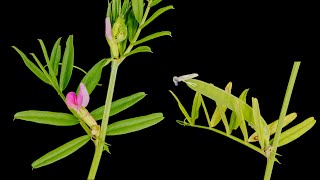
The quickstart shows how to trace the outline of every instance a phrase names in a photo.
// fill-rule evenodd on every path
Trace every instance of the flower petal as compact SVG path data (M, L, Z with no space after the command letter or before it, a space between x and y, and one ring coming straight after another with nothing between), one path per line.
M77 97L75 92L69 92L66 97L66 103L68 107L69 108L76 109L77 107Z
M106 17L105 22L105 36L110 40L112 40L112 32L111 29L112 31L111 26L110 17Z
M77 105L79 106L86 107L88 105L89 101L89 94L84 84L85 83L80 83L80 87L79 92L77 98Z

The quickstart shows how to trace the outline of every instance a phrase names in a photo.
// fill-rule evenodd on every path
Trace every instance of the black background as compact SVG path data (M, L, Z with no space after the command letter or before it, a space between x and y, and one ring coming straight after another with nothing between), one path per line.
M104 153L96 179L134 179L177 178L181 179L193 177L200 179L263 179L266 159L250 149L213 132L179 125L174 121L184 118L168 90L173 90L190 111L193 96L193 92L183 84L175 87L171 77L197 72L200 80L213 83L222 89L230 80L233 84L232 94L238 95L246 88L250 88L247 98L258 97L262 114L268 123L278 118L293 62L297 60L302 62L299 71L288 111L299 113L293 125L313 115L317 121L319 114L318 78L319 42L319 28L317 28L317 12L312 4L269 4L217 3L205 4L199 1L187 3L175 0L165 0L153 9L172 4L176 9L167 11L143 30L141 37L157 31L168 30L172 32L172 37L166 36L145 43L152 48L153 53L141 53L126 59L119 69L115 89L114 100L140 91L147 92L147 96L135 106L111 118L110 123L125 118L157 112L162 112L166 118L156 125L138 132L107 138L112 155ZM109 51L104 35L104 20L108 1L40 1L31 0L27 1L11 1L1 5L0 47L1 87L0 131L2 139L1 148L1 179L86 179L95 147L91 142L70 156L51 165L38 169L32 170L31 163L47 152L83 134L83 130L79 126L67 127L56 127L21 121L12 121L15 112L31 109L68 112L67 108L53 89L41 81L28 70L20 57L10 46L15 45L26 53L33 52L40 57L42 52L37 39L42 39L50 50L56 40L61 36L63 44L70 33L74 35L75 57L75 65L88 70L101 59L109 56ZM272 179L317 179L318 173L320 129L317 122L312 129L297 140L279 149L281 165L275 163ZM92 94L88 109L92 110L104 104L110 70L109 66L103 70L102 86L97 88ZM75 69L70 84L64 92L74 91L83 74ZM197 122L202 125L206 122L202 113Z

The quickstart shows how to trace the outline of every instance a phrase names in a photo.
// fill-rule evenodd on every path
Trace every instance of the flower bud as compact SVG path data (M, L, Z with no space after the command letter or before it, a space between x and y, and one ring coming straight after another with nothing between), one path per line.
M113 25L112 30L113 40L117 43L124 41L127 37L128 32L127 31L127 27L125 23L124 17L121 15L120 14Z
M81 107L77 113L82 120L91 128L95 125L97 125L97 122L96 121L91 115L86 108L82 107L82 109Z

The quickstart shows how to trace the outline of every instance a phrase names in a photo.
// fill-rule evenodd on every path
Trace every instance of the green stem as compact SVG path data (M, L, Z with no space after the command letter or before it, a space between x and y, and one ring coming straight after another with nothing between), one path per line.
M94 155L89 173L88 178L88 180L92 180L95 179L95 176L97 172L104 146L105 139L107 131L107 127L110 113L110 109L114 90L117 72L120 62L119 60L114 60L113 62L112 60L111 72L110 77L107 94L105 104L104 112L102 121L101 125L101 129L99 137L99 140L96 146Z
M286 115L290 100L294 85L298 71L299 67L301 62L294 62L294 63L290 77L287 88L286 92L282 106L279 118L279 122L278 123L277 128L272 146L273 146L273 149L270 155L267 160L267 163L265 171L264 180L270 180L272 172L275 159L276 151L277 151L278 143L280 139L280 135L283 127L285 115Z
M263 152L259 147L255 146L254 145L249 143L249 142L244 141L241 139L234 136L230 134L228 134L224 132L217 129L204 126L198 125L193 125L182 123L178 123L182 125L187 125L193 127L204 129L210 130L215 132L219 134L229 138L244 145L261 154L264 156L265 156L264 150Z
M95 178L101 158L102 153L104 148L105 139L107 131L107 127L109 118L110 110L113 94L115 83L118 68L121 63L125 58L126 57L121 57L118 59L114 59L112 62L110 79L109 80L108 90L106 99L104 112L102 121L101 126L100 134L98 140L98 142L96 146L94 155L89 173L88 178L88 180L92 180L95 179ZM126 50L123 54L129 53L132 49L134 45L132 43L136 42L140 34L142 29L141 27L144 23L145 22L151 7L151 1L150 0L146 9L142 20L138 28L132 41Z
M57 86L53 86L56 91L63 101L64 103L66 100L66 99L64 95L61 91Z

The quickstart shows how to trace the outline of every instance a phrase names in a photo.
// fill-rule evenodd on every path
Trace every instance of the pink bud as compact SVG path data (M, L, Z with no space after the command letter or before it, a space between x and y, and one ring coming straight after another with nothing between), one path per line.
M110 17L106 17L105 22L105 36L110 40L112 40L112 30L111 26Z
M78 97L77 95L77 99L81 99L82 100L78 102L78 104L84 107L86 107L88 105L89 101L89 94L87 90L85 85L82 83L80 83L80 87Z

